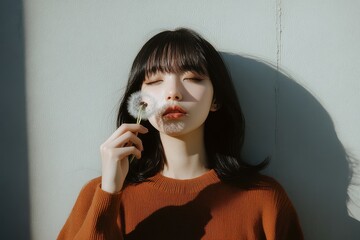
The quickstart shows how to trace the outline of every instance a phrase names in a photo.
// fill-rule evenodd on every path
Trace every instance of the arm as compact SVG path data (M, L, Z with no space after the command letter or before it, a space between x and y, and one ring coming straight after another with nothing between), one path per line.
M102 163L102 177L95 179L87 184L81 191L69 217L59 235L57 240L64 239L122 239L118 218L119 214L121 190L123 187L124 182L129 169L129 165L128 156L132 154L141 159L141 151L143 148L141 140L137 136L138 133L145 133L149 132L146 128L138 124L122 124L100 147Z
M66 222L57 238L58 240L67 239L122 239L120 226L118 220L120 204L121 192L113 194L107 193L100 188L100 183L101 179L97 178L85 185L81 191L71 212Z

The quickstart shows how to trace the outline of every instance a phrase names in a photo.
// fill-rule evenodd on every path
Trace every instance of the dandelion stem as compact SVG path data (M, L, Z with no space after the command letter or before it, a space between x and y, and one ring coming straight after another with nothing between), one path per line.
M139 108L136 121L137 124L141 124L140 123L142 119L143 111L144 113L146 106L147 108L147 103L143 102L141 102ZM132 155L130 159L130 163L134 160L135 156L136 155Z

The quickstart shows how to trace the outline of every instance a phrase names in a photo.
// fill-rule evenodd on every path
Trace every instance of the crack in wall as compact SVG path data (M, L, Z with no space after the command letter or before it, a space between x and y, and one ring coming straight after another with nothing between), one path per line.
M276 70L277 70L275 82L274 86L275 102L275 118L274 139L274 147L273 154L276 155L277 151L276 152L277 147L278 137L278 129L279 107L279 77L280 71L281 57L282 41L281 37L282 33L282 9L281 0L276 0Z
M276 62L276 66L277 70L279 70L281 62L281 52L282 44L281 40L282 34L282 5L281 7L282 1L280 0L276 0L276 39L277 45Z

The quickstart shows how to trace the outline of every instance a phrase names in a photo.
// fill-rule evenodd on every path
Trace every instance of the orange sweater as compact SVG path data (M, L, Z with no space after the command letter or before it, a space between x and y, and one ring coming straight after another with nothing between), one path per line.
M263 176L269 188L263 189L244 190L227 184L221 181L213 169L203 175L194 179L184 180L171 179L158 174L150 178L151 181L135 185L127 185L120 193L110 194L103 191L100 186L101 181L100 177L91 181L83 187L70 214L57 239L135 239L139 240L150 239L180 239L184 240L197 239L253 239L292 240L303 239L302 233L296 212L282 187L272 178Z

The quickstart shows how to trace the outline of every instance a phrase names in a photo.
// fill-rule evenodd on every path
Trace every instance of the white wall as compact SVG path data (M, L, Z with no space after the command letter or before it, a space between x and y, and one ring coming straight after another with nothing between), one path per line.
M357 175L352 178L360 185L360 139L360 109L360 72L358 55L360 48L360 2L355 0L301 1L271 0L203 1L100 1L90 0L84 1L26 0L25 4L26 46L26 86L30 175L32 239L54 239L65 221L81 187L90 179L100 174L100 162L99 147L115 129L116 108L124 88L132 61L139 49L146 40L161 30L183 26L192 28L200 33L222 52L233 76L248 123L248 136L245 152L246 156L257 161L270 154L274 157L267 174L274 176L283 184L297 209L307 239L357 239L360 235L360 223L346 214L347 168L349 162L357 163ZM358 206L351 205L351 214L360 221L360 188L352 185L349 193Z

